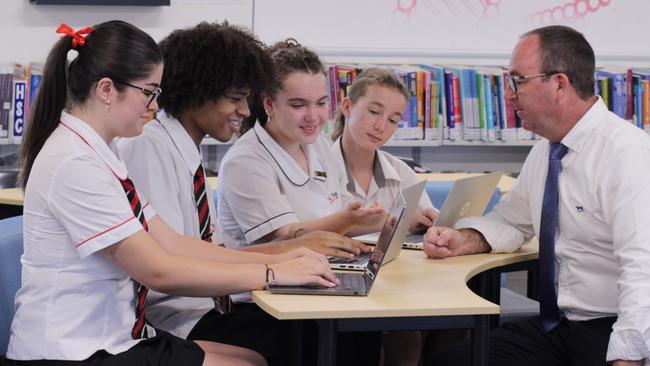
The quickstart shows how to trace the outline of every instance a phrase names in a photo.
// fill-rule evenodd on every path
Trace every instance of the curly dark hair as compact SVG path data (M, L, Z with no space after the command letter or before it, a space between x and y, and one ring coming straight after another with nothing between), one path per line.
M273 60L275 69L274 78L267 88L263 89L261 93L252 93L249 102L251 113L249 117L244 119L241 131L243 133L253 127L256 121L263 125L265 124L268 118L264 110L262 100L262 93L273 99L282 88L284 82L290 73L301 72L312 74L325 73L325 68L318 55L313 51L303 46L293 38L289 38L284 41L278 42L267 48L267 52Z
M232 88L250 88L252 95L256 95L270 87L273 81L273 61L265 50L265 45L250 32L244 28L224 22L222 24L202 22L191 28L175 30L159 43L165 63L161 84L163 92L158 99L159 106L177 119L186 110L198 107L208 101L216 101Z

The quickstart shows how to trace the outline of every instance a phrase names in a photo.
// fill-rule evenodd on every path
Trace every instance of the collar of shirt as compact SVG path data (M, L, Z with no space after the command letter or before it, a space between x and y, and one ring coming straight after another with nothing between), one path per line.
M375 155L373 171L373 177L376 184L376 188L380 189L386 186L386 180L395 180L398 184L401 182L401 178L397 171L384 155L381 151L377 150ZM341 142L342 138L340 136L334 143L332 147L335 163L345 167L346 177L347 180L346 187L350 193L362 195L363 192L358 192L357 189L358 184L357 184L352 175L343 156L342 146ZM372 183L368 195L373 195L371 191L374 185Z
M328 179L326 170L324 165L320 160L317 153L311 144L301 146L307 156L308 162L309 175L307 175L289 153L288 154L258 122L254 127L254 131L261 144L272 157L284 174L294 185L301 186L306 184L312 177L317 180L324 180Z
M157 115L157 120L169 136L188 168L191 175L194 175L200 164L202 159L200 151L195 144L189 134L182 125L179 120L169 115L162 109Z
M63 110L60 120L62 125L72 133L76 135L98 155L118 179L126 179L128 175L126 167L117 154L117 150L113 140L108 146L101 137L90 125L78 118L64 111Z
M562 140L562 143L570 149L579 153L582 147L588 142L587 140L591 132L596 128L597 128L601 121L604 121L604 117L608 111L607 107L599 95L597 100L592 106L578 121L576 124L567 134Z

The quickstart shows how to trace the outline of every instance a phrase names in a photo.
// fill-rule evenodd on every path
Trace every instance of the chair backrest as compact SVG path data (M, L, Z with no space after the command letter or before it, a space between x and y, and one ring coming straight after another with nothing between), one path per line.
M14 297L21 284L21 267L20 258L23 253L23 243L22 216L18 216L0 220L0 355L6 353L9 339L9 332L15 309L14 306Z
M434 206L439 209L441 208L446 198L454 183L454 181L428 181L425 187L425 191L426 191ZM485 213L489 212L500 200L501 192L497 186L486 208Z
M17 187L17 180L19 173L19 169L11 167L0 167L0 188L13 188Z

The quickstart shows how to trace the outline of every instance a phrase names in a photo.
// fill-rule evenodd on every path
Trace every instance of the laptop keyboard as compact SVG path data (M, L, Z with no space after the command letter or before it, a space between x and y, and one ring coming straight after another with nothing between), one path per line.
M328 257L328 259L329 263L342 264L354 262L361 262L369 259L371 254L371 252L367 253L362 253L352 258L332 257Z
M347 289L360 290L365 288L365 284L364 275L351 273L336 273L336 276L340 279L341 283L334 288L342 288Z
M411 233L406 236L405 243L411 243L415 244L423 242L423 234Z

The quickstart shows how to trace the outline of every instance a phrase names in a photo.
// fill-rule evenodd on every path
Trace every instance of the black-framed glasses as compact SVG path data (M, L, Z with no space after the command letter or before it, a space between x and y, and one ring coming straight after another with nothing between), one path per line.
M150 98L146 104L146 108L148 109L152 102L157 99L158 96L162 93L162 89L158 87L153 90L151 90L128 83L117 80L113 80L117 83L137 89L141 91L146 96Z
M536 74L524 75L522 76L510 74L507 77L507 82L510 89L513 93L517 93L518 89L518 84L526 80L538 77L548 77L560 73L556 71L552 71L550 72Z

